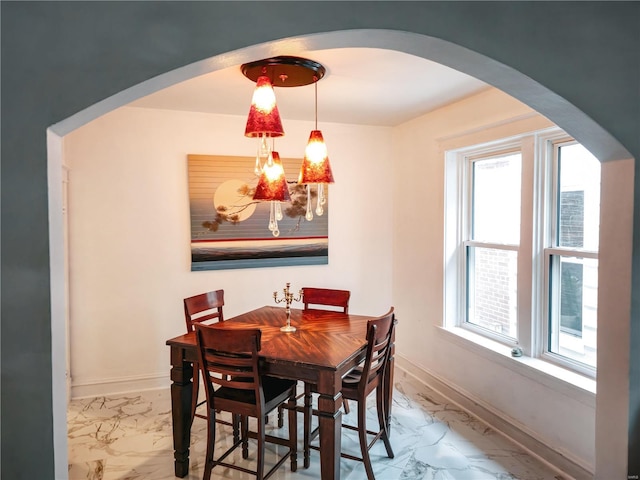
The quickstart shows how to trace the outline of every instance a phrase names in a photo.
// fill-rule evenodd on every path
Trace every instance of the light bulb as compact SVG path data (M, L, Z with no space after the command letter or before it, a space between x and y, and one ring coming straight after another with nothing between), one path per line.
M252 100L252 104L263 114L270 114L276 104L276 99L274 90L270 81L267 76L262 76L257 79L256 87L253 93Z
M311 137L306 147L305 151L305 155L310 162L314 164L319 164L327 158L328 154L327 150L326 145L322 139L322 137L318 138Z

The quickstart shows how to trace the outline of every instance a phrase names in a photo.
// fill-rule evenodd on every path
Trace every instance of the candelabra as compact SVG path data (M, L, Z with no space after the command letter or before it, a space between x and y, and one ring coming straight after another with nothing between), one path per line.
M298 301L302 300L303 296L302 289L298 293L298 297L294 299L294 294L290 292L290 283L286 282L286 286L283 290L284 297L278 300L278 292L274 290L273 295L274 300L277 304L280 303L285 302L286 321L286 325L279 329L284 332L295 332L296 328L291 325L290 318L290 306L293 301Z

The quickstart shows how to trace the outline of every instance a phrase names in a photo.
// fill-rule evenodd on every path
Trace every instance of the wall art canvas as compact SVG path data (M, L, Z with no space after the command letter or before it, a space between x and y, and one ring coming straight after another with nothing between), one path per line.
M252 197L258 178L253 172L256 157L200 155L192 154L188 156L188 173L191 228L191 271L266 267L328 264L328 227L329 199L324 206L324 215L318 216L315 212L317 193L316 186L312 186L311 201L314 210L312 222L305 219L307 200L306 186L297 184L297 179L302 160L281 158L289 186L291 201L281 203L282 218L279 222L279 237L274 237L269 229L270 202L253 201Z

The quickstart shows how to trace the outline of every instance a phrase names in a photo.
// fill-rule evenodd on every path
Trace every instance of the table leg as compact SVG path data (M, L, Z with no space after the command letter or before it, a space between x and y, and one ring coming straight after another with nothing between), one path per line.
M331 394L325 393L320 393L318 400L318 408L320 444L321 476L322 480L340 480L340 474L342 411L342 396L340 391L341 381L340 377L336 378L332 378L330 390L332 390ZM317 388L320 392L324 389L320 383Z
M171 389L172 416L175 466L175 476L183 478L188 475L189 467L189 455L191 420L192 380L193 372L192 363L184 360L184 349L176 346L171 346L171 378L172 382Z

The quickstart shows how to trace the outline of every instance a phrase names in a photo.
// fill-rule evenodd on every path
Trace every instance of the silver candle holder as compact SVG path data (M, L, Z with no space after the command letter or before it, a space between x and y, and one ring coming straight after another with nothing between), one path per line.
M283 298L278 299L278 292L276 291L273 292L273 297L276 304L280 303L285 302L286 321L286 325L279 329L283 332L295 332L296 328L291 325L290 316L290 306L293 301L301 301L303 297L303 291L299 290L297 298L294 298L294 294L290 292L290 283L287 281L286 286L283 290Z

